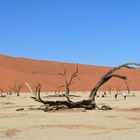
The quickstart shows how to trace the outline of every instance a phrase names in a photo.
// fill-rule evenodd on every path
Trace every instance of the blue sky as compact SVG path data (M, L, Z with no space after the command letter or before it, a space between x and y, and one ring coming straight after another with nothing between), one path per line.
M109 66L113 66L118 65L122 63L129 62L140 62L140 0L0 0L0 54L2 54L19 57L26 57L36 59L50 60L64 62L68 62L88 64Z

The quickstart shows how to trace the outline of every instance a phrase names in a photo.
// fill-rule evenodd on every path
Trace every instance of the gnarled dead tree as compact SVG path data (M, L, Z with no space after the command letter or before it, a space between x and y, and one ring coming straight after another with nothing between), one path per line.
M42 84L38 83L35 85L35 93L37 99L39 92L40 94L41 85Z
M109 94L111 94L112 90L110 86L108 86L108 90Z
M29 83L25 82L25 84L29 90L35 97L36 99L38 96L38 92L41 87L41 84L37 82L34 86L33 85L32 87ZM35 89L35 91L33 90L33 86Z
M126 80L124 81L128 92L129 95L130 93L130 89L128 84L128 80Z
M95 99L97 92L101 86L102 86L108 81L112 78L118 78L124 80L124 81L127 80L127 76L116 74L114 73L117 71L122 68L133 69L137 69L136 65L137 66L140 66L140 64L134 63L125 63L127 64L120 65L116 67L115 67L110 70L103 76L102 77L97 83L95 87L91 90L89 97L89 99L84 100L76 102L72 102L71 100L61 101L45 101L41 98L40 93L41 88L38 89L38 99L36 99L37 101L42 103L46 105L46 112L48 108L49 110L49 107L54 107L56 110L62 107L63 106L64 106L68 108L84 108L90 110L91 110L96 108L96 104ZM67 72L64 72L64 76L65 74Z
M6 95L3 95L3 90L4 89L0 88L0 97L6 97Z
M66 97L69 102L70 100L69 98L70 88L73 83L73 80L76 78L78 78L78 71L79 73L78 69L78 65L75 72L71 74L70 78L69 79L67 75L67 71L66 67L65 67L62 65L64 71L62 72L64 73L58 73L58 75L63 76L65 81L64 80L65 84L61 86L59 86L65 88L65 92L64 96Z
M35 94L32 89L31 85L29 83L25 82L25 84L29 90L32 94Z
M14 86L10 88L11 90L15 92L18 97L20 94L21 89L23 88L23 84L18 84L16 83L13 85Z

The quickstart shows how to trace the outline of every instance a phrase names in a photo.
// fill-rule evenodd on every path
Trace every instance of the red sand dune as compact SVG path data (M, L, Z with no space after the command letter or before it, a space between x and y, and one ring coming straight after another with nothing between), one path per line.
M76 64L69 64L57 62L47 61L42 61L29 59L21 58L17 58L1 55L0 56L0 88L1 88L5 91L9 91L9 90L15 83L18 84L23 84L26 82L31 83L29 84L34 85L37 83L41 83L42 85L42 90L45 91L54 91L65 90L57 87L64 85L64 81L63 77L62 77L57 74L63 72L62 64L66 65L68 77L69 75L75 71L76 67ZM101 77L104 74L111 68L108 67L94 66L78 64L79 70L79 79L81 80L76 79L71 87L71 90L78 91L88 91L92 89L96 83ZM123 69L118 71L118 73L128 76L129 84L131 90L140 90L140 73L134 70ZM124 83L124 82L118 79L114 78L115 79L112 79L101 88L103 90L108 90L108 86L109 86L114 90L118 89L123 90L127 89ZM28 91L27 87L24 84L24 89L23 87L22 91Z

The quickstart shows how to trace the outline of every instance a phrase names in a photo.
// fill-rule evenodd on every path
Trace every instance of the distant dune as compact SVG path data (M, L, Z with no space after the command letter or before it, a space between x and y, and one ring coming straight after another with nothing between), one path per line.
M59 87L63 85L64 85L64 81L63 77L62 77L57 74L63 72L62 64L67 67L67 75L69 76L75 71L77 64L60 63L61 62L45 61L36 60L21 58L17 58L1 55L0 56L0 88L1 88L6 91L9 91L9 88L13 86L15 83L19 84L23 84L26 82L31 83L29 84L34 85L37 83L41 83L42 85L42 91L56 91L65 90ZM76 91L88 91L92 89L96 83L101 77L103 75L111 68L109 67L96 66L84 65L78 64L79 70L79 79L81 80L76 79L71 87L71 90ZM128 76L129 84L131 90L140 90L140 73L134 70L123 69L118 71L118 73ZM108 87L111 87L113 91L114 90L120 89L121 90L125 90L126 88L124 82L115 78L114 78L104 85L101 89L102 90L108 90ZM27 87L25 85L22 90L24 91L28 91Z

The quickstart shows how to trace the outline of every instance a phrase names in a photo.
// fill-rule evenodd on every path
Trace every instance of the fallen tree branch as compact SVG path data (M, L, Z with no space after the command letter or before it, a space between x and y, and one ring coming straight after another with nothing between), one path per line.
M66 96L67 100L65 101L47 101L42 99L40 95L41 85L38 89L38 95L37 93L38 98L32 97L34 99L39 102L44 104L47 107L43 110L45 111L54 110L52 109L57 110L64 108L69 108L67 109L76 108L83 108L88 110L92 110L96 108L103 110L109 110L112 108L108 106L103 106L100 108L98 108L95 101L95 97L99 88L104 84L110 80L110 79L115 77L121 79L125 81L127 80L127 76L116 74L114 74L114 72L122 68L133 69L137 69L134 67L132 67L129 65L140 66L140 64L134 63L127 63L113 68L110 70L103 76L102 77L97 83L95 87L92 89L88 99L86 100L85 100L74 102L69 99L69 96ZM60 75L65 75L66 73L66 69L65 69L63 74ZM66 78L66 83L68 83L68 81ZM73 77L76 77L75 73Z

